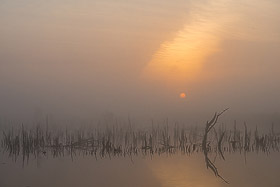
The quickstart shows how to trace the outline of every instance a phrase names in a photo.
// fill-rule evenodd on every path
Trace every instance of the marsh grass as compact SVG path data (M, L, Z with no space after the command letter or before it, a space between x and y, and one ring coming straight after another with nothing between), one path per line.
M248 128L245 122L242 128L238 130L236 120L232 129L227 130L222 124L217 127L218 119L226 110L220 113L216 113L210 121L206 123L204 128L180 126L179 124L169 125L167 120L165 125L153 125L149 128L135 129L129 120L128 125L122 125L118 124L101 128L100 126L86 128L82 127L77 129L73 128L49 128L48 119L45 125L38 125L33 128L28 128L23 125L7 129L2 131L1 140L1 150L16 162L21 159L23 168L29 161L30 157L35 158L50 157L61 157L70 156L73 160L75 156L82 155L92 156L96 159L110 159L114 157L129 157L133 162L133 157L137 156L154 158L153 156L181 154L189 156L198 153L203 153L205 160L206 168L211 170L215 176L221 178L224 182L228 183L228 181L222 177L214 163L218 155L221 159L226 160L224 154L227 153L231 154L236 153L243 154L246 162L246 154L250 152L268 154L271 152L279 152L280 138L280 134L275 132L273 124L266 134L259 131L257 126L254 130ZM213 162L209 155L216 155Z
M140 155L145 156L149 156L165 154L184 154L189 155L199 152L215 153L225 160L224 152L235 153L262 152L268 154L272 151L279 151L280 138L279 133L274 132L274 126L266 133L260 133L257 127L254 130L248 129L246 124L244 124L244 129L238 129L235 123L234 128L226 131L222 125L216 128L210 125L204 130L197 127L192 128L188 128L174 124L176 125L153 126L148 129L134 129L131 125L127 126L115 126L104 128L99 128L87 129L83 128L77 129L60 129L52 130L45 126L37 126L34 128L27 128L23 125L17 128L13 128L2 131L1 144L2 151L7 152L11 158L16 161L21 157L23 162L27 162L30 156L38 157L40 155L49 155L56 157L81 155L93 155L96 159L116 157L130 157Z

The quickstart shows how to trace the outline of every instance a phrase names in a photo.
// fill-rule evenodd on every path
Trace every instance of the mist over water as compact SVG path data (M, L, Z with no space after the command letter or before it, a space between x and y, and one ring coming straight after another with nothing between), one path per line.
M164 119L168 117L175 120L200 122L209 118L215 112L231 107L226 117L229 120L279 122L280 83L279 72L280 37L279 12L280 4L276 1L252 1L238 2L230 0L188 1L171 2L167 1L89 1L85 0L77 2L71 1L11 1L3 0L0 7L0 21L1 25L0 36L0 114L1 118L24 120L49 115L59 118L76 118L83 119L100 118L109 115L126 118L130 116L136 119ZM186 99L178 97L181 92L186 92Z
M230 0L116 0L47 0L0 0L0 186L59 187L86 186L115 187L147 186L154 187L199 187L204 186L221 187L230 186L246 187L279 186L280 104L280 0L246 0L242 1Z
M238 1L234 0L179 0L175 2L167 0L81 0L77 1L67 0L0 0L0 183L0 187L21 186L107 186L156 186L160 187L179 186L278 186L280 182L277 173L279 173L280 86L280 2L276 0L261 1L257 0ZM205 134L206 121L211 120L215 112L220 112L229 108L220 118L215 128ZM168 127L171 132L148 131L159 126L163 129ZM219 178L215 170L215 166L221 176L230 182L229 185ZM177 133L173 132L176 127L182 128ZM116 132L117 127L122 130Z

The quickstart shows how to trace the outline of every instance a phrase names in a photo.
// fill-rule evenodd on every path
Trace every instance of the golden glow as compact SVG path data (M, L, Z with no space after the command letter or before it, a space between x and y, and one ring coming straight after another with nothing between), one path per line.
M152 59L146 67L146 71L150 77L157 79L170 81L173 83L178 81L182 81L191 80L195 78L202 67L202 63L205 58L216 51L217 51L218 38L210 33L217 27L216 23L210 23L206 22L204 23L198 23L191 25L186 25L184 29L178 32L177 36L172 41L168 41L163 43L160 48L154 55Z
M180 98L185 98L186 96L186 94L184 93L180 93Z
M237 21L238 17L231 13L230 7L221 0L217 1L211 1L206 6L202 4L197 6L193 11L189 17L188 23L184 25L183 29L179 30L175 35L175 37L171 40L163 42L156 53L155 53L146 67L144 73L150 80L159 80L170 85L186 85L186 83L199 80L203 78L204 65L208 57L220 50L219 46L227 34L224 30L224 27ZM228 16L220 16L225 14Z
M221 181L217 178L210 172L205 167L204 163L199 159L191 157L173 156L170 158L162 158L154 159L153 162L149 163L149 166L162 187L206 187L204 186L211 187L220 187Z

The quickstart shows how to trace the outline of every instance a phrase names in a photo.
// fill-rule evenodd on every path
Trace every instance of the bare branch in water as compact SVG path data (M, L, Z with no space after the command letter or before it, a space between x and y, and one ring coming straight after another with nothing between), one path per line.
M207 138L208 134L212 128L216 125L218 120L221 115L229 109L229 107L221 112L217 114L216 112L213 117L210 121L210 122L207 121L205 129L205 133L203 138L202 145L203 152L205 157L206 167L211 169L215 175L216 176L220 178L225 182L228 184L229 184L228 181L227 181L219 174L218 170L211 160L208 158L208 154L209 150L207 146ZM220 144L224 135L224 132L220 140L218 144ZM224 160L223 154L221 154L223 158ZM219 151L221 150L220 148Z

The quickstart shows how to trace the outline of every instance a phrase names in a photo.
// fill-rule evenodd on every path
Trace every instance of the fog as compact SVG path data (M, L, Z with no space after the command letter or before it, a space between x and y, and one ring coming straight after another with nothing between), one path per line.
M224 119L232 120L266 122L279 122L280 104L280 62L280 3L274 0L266 1L203 0L195 1L188 0L170 1L164 0L142 1L134 0L127 1L97 0L93 1L83 0L79 1L53 0L48 1L36 0L18 1L0 0L0 118L24 120L49 115L59 118L77 118L82 119L103 118L109 115L127 118L128 116L136 119L162 119L169 118L185 122L206 120L216 111L230 108ZM186 92L186 98L178 97L181 92Z

